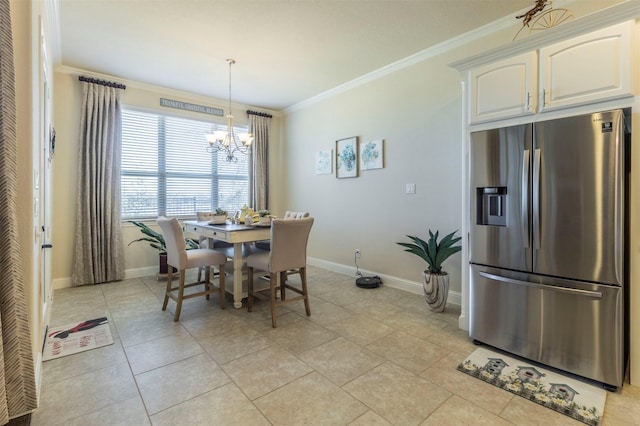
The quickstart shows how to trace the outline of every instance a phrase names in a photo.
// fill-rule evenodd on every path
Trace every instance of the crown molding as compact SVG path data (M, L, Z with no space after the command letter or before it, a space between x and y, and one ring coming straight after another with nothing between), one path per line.
M447 52L463 46L474 40L488 36L495 32L513 27L514 23L513 15L509 15L458 36L452 38L390 64L310 98L293 105L283 110L284 113L289 113L297 111L355 88L398 71ZM575 0L557 0L557 3L561 6L574 2ZM530 9L528 6L515 14L523 13Z
M513 25L513 16L506 16L491 23L445 41L428 48L390 64L326 91L308 99L293 105L283 110L286 114L303 109L317 103L373 81L444 53L467 44L469 41L484 37L496 31L508 28Z
M558 26L514 42L510 45L501 46L450 64L452 68L462 72L475 67L510 57L523 52L532 51L545 46L615 24L635 19L640 15L640 0L630 0L568 22Z

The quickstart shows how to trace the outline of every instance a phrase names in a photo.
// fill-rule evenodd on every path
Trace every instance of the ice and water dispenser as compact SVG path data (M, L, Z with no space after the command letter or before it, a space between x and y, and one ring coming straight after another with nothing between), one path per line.
M507 226L507 187L484 187L480 188L477 188L477 224L482 225Z

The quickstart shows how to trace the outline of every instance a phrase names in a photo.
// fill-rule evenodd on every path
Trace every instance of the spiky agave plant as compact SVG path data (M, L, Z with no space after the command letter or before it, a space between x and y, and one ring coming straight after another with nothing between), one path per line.
M398 242L397 244L405 247L405 251L416 255L423 259L428 265L427 271L433 274L443 274L442 269L442 263L448 258L462 249L460 245L453 245L461 240L461 237L454 237L455 231L445 236L438 243L439 230L434 234L429 228L429 240L425 241L419 237L407 235L414 243Z

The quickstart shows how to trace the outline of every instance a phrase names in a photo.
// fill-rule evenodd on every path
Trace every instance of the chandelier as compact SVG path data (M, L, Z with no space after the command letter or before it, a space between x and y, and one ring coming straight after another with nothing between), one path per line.
M209 145L206 149L207 152L212 153L220 151L224 152L226 156L226 160L230 162L237 162L236 153L246 154L249 153L253 137L250 133L240 133L236 134L234 130L231 103L231 66L236 63L234 59L226 59L229 66L229 112L227 116L227 130L215 131L205 135Z

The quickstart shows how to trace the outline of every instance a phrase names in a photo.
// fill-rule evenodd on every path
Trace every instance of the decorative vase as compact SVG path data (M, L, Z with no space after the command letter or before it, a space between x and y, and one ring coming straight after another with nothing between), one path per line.
M448 295L449 285L449 276L445 271L439 274L435 274L428 271L424 271L424 280L423 285L425 301L431 310L437 312L443 312L445 309Z

